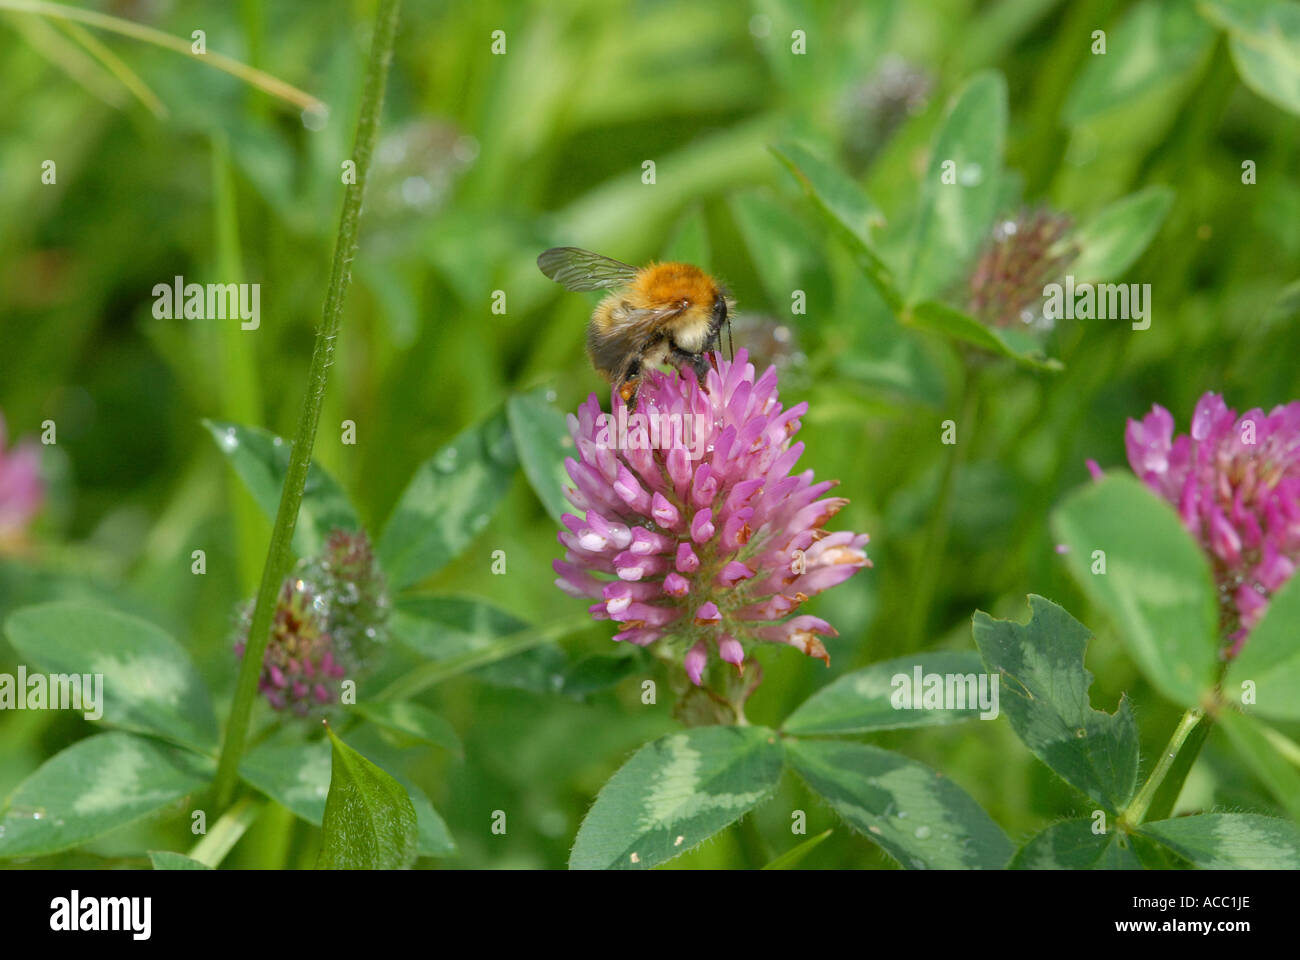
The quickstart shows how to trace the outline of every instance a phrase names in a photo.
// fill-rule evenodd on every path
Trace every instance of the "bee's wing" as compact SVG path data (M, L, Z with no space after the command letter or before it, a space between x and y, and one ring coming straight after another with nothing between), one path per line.
M636 276L637 267L575 247L555 247L547 250L538 256L538 266L543 274L571 291L588 291L626 285Z

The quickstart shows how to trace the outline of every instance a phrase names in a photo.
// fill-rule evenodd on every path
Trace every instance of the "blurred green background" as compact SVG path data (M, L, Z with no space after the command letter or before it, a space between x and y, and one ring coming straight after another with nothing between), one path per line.
M550 388L561 411L604 389L581 350L591 298L564 293L536 270L536 253L555 244L579 245L632 263L687 250L727 283L740 306L736 343L781 364L783 402L809 401L803 462L852 501L835 526L871 533L874 566L809 606L838 627L830 670L787 649L764 651L765 681L748 710L753 722L775 724L804 697L848 669L920 648L969 648L972 611L1024 618L1029 591L1060 601L1098 633L1089 653L1094 703L1111 710L1123 690L1134 698L1146 756L1159 750L1180 712L1151 690L1067 577L1046 525L1049 510L1086 478L1085 459L1122 466L1124 421L1163 403L1184 430L1197 396L1215 389L1239 410L1297 397L1297 298L1284 293L1300 272L1300 136L1296 117L1241 82L1226 39L1186 4L1097 0L931 0L927 2L421 2L405 3L349 299L314 456L351 494L368 529L378 530L418 463L519 389ZM166 107L160 117L53 20L0 10L0 403L13 442L54 419L59 443L44 448L49 494L26 547L0 560L0 615L47 598L90 597L164 625L194 654L222 713L234 686L233 625L261 570L270 529L200 422L214 417L293 434L327 273L374 4L361 2L107 0L85 5L184 37L202 28L209 46L312 93L330 106L325 124L190 57L97 32ZM1080 223L1117 198L1154 184L1172 187L1175 202L1152 243L1123 279L1152 285L1152 328L1134 333L1124 321L1063 321L1047 342L1065 371L1042 374L989 358L976 365L977 400L946 495L941 421L960 416L963 359L950 341L902 326L821 222L767 145L794 139L854 177L884 214L877 245L888 261L909 237L933 135L953 90L984 67L1006 77L1010 115L1000 213L1043 202ZM593 794L635 747L674 726L668 694L643 707L636 676L582 699L472 674L436 687L422 698L460 732L466 756L409 749L417 780L446 820L460 850L432 867L560 867ZM873 740L929 763L965 787L1018 842L1064 815L1086 815L1083 801L1027 753L1003 720L880 735ZM553 587L554 527L523 475L469 551L422 588L484 599L531 623L550 624L582 609ZM807 809L809 834L837 826L805 866L886 867L888 860L788 777L777 799L673 866L756 866L790 846L790 810ZM152 287L179 274L190 281L261 283L261 328L152 316ZM90 728L77 715L0 713L0 795ZM1277 809L1214 734L1178 808ZM134 865L140 850L187 842L186 819L174 809L40 865ZM309 864L319 832L270 807L226 862L237 867ZM566 658L609 652L609 625L597 625L562 640ZM1113 62L1101 68L1089 49L1092 30L1106 29ZM492 810L510 813L506 837L489 832ZM191 550L207 551L207 575L191 575ZM506 551L508 574L490 575L492 551ZM792 289L807 292L807 314L791 315ZM356 421L356 445L340 442L341 421ZM44 160L57 162L57 184L41 183ZM15 653L0 643L0 670L14 670ZM1257 163L1257 184L1242 184L1244 160ZM494 30L505 31L506 54L491 54ZM794 30L806 32L806 54L791 53ZM491 312L495 290L506 292L505 315Z

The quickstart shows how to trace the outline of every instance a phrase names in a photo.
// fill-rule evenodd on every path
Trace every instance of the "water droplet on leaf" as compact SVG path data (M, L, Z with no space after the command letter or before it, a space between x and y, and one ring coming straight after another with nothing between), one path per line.
M458 450L454 447L448 447L442 451L435 457L434 464L435 469L445 473L453 471L456 465L458 457Z
M983 180L983 170L979 163L968 163L960 172L958 178L959 182L962 186L971 187L979 185Z

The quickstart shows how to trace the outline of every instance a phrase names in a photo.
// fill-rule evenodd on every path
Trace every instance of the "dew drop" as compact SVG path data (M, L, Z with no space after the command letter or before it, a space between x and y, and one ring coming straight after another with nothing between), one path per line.
M458 456L458 450L454 447L449 447L442 451L435 457L434 464L435 469L445 473L450 472L455 468Z
M566 815L560 810L552 809L544 812L538 817L538 828L540 832L549 837L560 837L565 833L568 827L568 821Z
M479 155L480 147L478 140L470 135L461 135L455 142L453 146L453 154L460 163L467 166L473 163Z
M402 200L409 207L420 208L428 206L436 198L434 189L427 179L421 176L411 176L403 180L400 189Z
M309 107L302 110L301 119L304 127L309 130L316 131L323 130L328 121L328 108L323 105L316 107Z
M917 839L927 839L931 833L931 828L923 825L917 827L914 834Z
M905 819L908 815L906 811L899 811L896 816L900 819Z
M500 433L489 442L489 455L499 463L508 463L512 461L514 456L514 444L513 439L508 431L503 429Z
M545 394L545 400L549 403L554 403L557 399L557 394L555 390L547 390Z
M983 181L984 173L982 167L977 163L970 163L963 168L959 174L958 178L961 186L972 187L979 185Z
M238 440L236 432L234 428L227 428L221 436L219 442L223 451L228 453L234 451L238 446Z

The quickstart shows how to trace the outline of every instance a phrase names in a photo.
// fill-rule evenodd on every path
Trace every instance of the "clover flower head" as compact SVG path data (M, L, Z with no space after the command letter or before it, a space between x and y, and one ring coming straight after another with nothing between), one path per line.
M360 671L375 643L382 642L389 603L385 585L365 533L335 530L317 556L300 562L292 575L283 582L272 616L271 628L258 688L273 708L303 715L321 712L340 701L341 680ZM243 609L235 652L243 658L253 612L252 602Z
M1069 217L1043 208L1022 210L1013 217L998 219L969 279L968 305L971 315L992 326L1046 330L1052 323L1043 316L1044 288L1061 277L1078 255L1078 247L1069 240L1071 221Z
M1125 438L1129 463L1138 478L1177 509L1182 521L1209 556L1219 595L1221 627L1232 644L1226 655L1235 656L1266 610L1271 596L1290 578L1300 560L1300 401L1277 407L1267 413L1257 408L1238 416L1219 395L1207 391L1196 404L1189 433L1174 436L1174 419L1168 410L1156 404L1142 421L1128 420Z
M365 660L386 638L386 624L390 606L386 582L374 556L372 547L365 531L350 531L338 529L330 534L319 555L304 566L302 575L309 581L318 584L329 605L329 627L337 645L345 646L358 661Z
M934 84L933 78L927 71L895 54L889 54L884 57L877 68L860 82L849 87L841 100L838 110L840 126L843 131L846 160L852 172L859 173L865 169L908 117L922 112L929 100Z
M272 617L271 631L257 688L276 710L290 709L299 716L338 702L339 683L348 671L337 655L333 639L328 629L329 606L325 598L314 585L298 577L289 577L283 584ZM236 645L236 654L242 658L252 617L251 603L242 619L242 634Z
M6 450L7 432L4 417L0 414L0 551L8 544L20 544L32 519L41 507L45 492L40 472L40 450L34 443L20 443L10 450Z
M743 349L731 363L716 356L702 388L693 376L649 371L641 381L636 412L629 412L615 390L611 397L612 414L603 414L593 393L567 421L579 456L565 461L574 486L566 492L577 513L566 514L558 538L567 551L554 565L561 590L593 600L591 616L619 624L614 640L654 645L681 658L687 676L698 686L712 657L743 670L749 647L756 642L783 643L830 662L820 637L837 635L826 620L796 612L805 601L868 566L865 534L826 531L825 525L848 501L824 496L835 484L814 481L812 470L793 472L805 445L793 440L808 404L784 408L779 401L775 367L758 378Z

